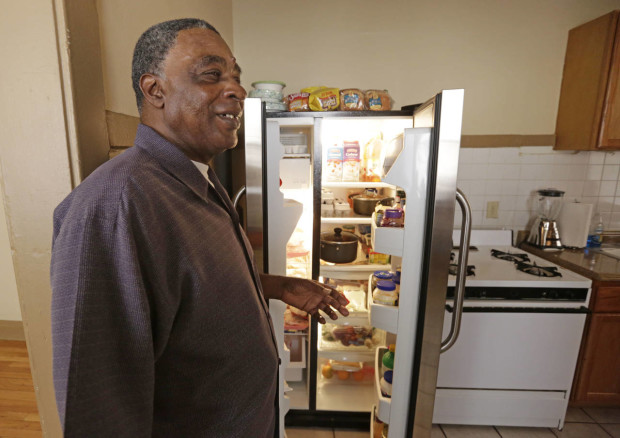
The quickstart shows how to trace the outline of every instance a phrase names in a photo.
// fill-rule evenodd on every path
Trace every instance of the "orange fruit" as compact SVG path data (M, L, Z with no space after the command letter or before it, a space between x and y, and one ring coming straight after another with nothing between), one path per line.
M353 372L352 374L355 381L362 381L364 378L364 372L362 371L355 371L357 372Z
M327 364L322 366L322 370L321 370L323 377L327 378L329 379L333 377L333 372L331 366L332 365Z
M337 373L338 379L343 380L347 380L349 377L349 372L340 370L342 371L337 371Z

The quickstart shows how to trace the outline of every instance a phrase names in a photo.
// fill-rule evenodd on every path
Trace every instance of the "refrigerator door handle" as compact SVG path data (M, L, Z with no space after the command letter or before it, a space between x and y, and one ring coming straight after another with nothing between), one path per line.
M235 194L232 202L235 209L236 209L241 198L245 193L246 191L246 186L244 185L239 188L239 189Z
M454 297L454 309L451 322L450 331L447 337L441 344L440 353L444 353L453 346L457 339L460 331L465 293L465 286L471 228L471 208L465 196L459 188L456 192L456 199L462 211L462 217L460 241L460 248L458 258L458 264Z

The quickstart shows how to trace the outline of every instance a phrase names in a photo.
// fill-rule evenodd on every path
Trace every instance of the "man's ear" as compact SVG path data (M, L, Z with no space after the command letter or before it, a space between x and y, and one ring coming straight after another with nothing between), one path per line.
M143 94L145 100L149 102L153 106L160 109L163 108L165 99L164 94L162 88L162 81L160 77L156 75L149 73L144 73L140 78L139 84Z

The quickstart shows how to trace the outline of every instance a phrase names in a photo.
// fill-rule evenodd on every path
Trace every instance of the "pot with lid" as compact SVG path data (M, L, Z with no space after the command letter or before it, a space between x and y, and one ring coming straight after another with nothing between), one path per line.
M384 205L392 205L393 199L394 198L381 195L378 194L376 189L366 189L364 193L350 196L353 202L353 209L356 214L367 216L372 216L372 215L378 202Z
M320 244L321 248L320 255L320 259L333 263L348 263L352 262L357 258L359 238L353 233L344 231L340 228L334 228L334 232L327 232L321 233L321 239Z

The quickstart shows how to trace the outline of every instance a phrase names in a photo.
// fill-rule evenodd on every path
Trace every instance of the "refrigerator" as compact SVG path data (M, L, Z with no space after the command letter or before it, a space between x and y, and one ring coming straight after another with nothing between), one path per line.
M380 436L383 429L389 438L430 436L439 356L457 340L460 314L455 311L448 338L441 339L456 204L462 209L461 246L466 249L471 223L468 203L456 186L464 94L464 90L444 90L424 102L393 111L267 112L259 99L246 98L240 143L225 160L232 171L227 179L234 203L240 212L260 270L265 273L309 278L334 285L350 299L350 315L320 326L314 319L279 301L270 300L269 306L279 347L281 363L279 373L279 436L285 437L285 426L311 426L368 428L370 436ZM390 199L401 194L404 207L404 227L379 226L376 215L358 215L352 209L353 196L368 189ZM332 263L321 259L321 235L337 228L354 233L360 240L355 261L348 263ZM372 295L373 274L379 270L401 275L397 306L374 303ZM381 361L391 343L395 345L390 397L382 389L386 368ZM353 156L337 156L343 145L355 145ZM456 301L464 287L464 273L458 272ZM467 250L459 252L459 266L467 266Z

